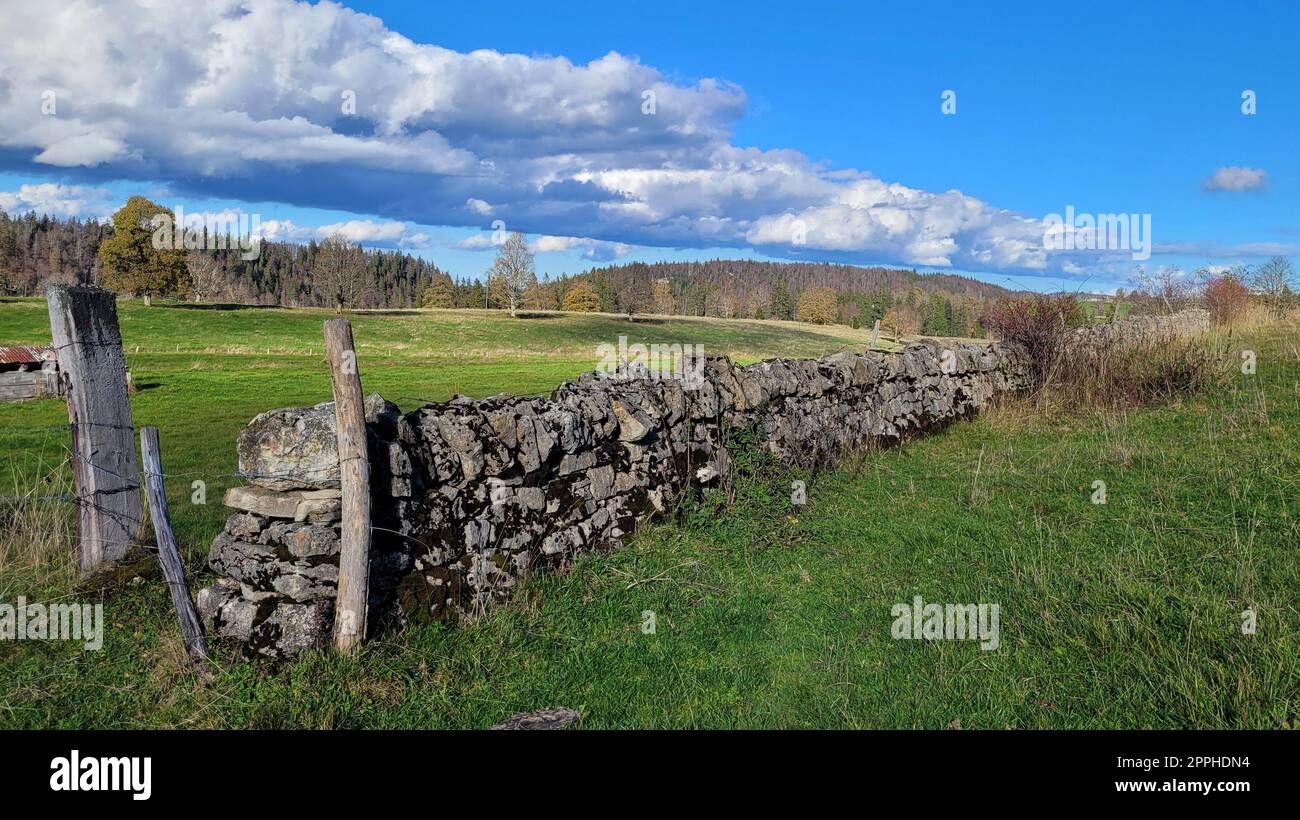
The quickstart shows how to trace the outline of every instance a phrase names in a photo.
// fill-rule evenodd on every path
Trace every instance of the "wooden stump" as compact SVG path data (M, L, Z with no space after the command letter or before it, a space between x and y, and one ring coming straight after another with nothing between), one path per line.
M126 370L114 294L101 288L53 284L47 288L51 332L67 399L72 438L72 462L79 515L78 532L80 566L85 572L105 562L121 559L141 537L143 517L132 421L126 382Z

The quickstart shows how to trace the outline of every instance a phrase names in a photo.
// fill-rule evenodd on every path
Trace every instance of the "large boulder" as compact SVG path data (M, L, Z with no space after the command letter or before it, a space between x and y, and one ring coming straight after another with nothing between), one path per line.
M255 417L238 437L237 445L239 469L249 483L272 490L335 489L341 487L333 402L324 402L308 408L282 408L265 412ZM367 425L381 438L390 439L395 432L399 409L376 392L365 399Z

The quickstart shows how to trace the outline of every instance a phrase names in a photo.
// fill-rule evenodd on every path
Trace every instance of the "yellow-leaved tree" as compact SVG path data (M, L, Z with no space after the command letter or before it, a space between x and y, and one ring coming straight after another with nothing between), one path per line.
M103 284L110 289L142 296L146 305L150 305L153 296L179 295L190 281L183 244L173 241L182 227L174 225L174 212L141 196L132 196L112 217L113 234L101 243L98 253L102 266Z
M586 281L580 281L566 293L562 301L562 310L574 312L598 312L601 307L599 296Z

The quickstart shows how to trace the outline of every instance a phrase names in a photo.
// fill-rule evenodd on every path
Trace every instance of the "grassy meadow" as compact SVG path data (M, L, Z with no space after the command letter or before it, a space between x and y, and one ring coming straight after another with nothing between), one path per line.
M754 470L731 505L712 495L685 505L679 522L653 524L623 550L579 556L567 573L529 579L510 602L462 624L414 627L382 637L351 659L318 652L289 665L244 661L217 644L214 682L205 684L188 668L165 586L156 574L108 591L74 587L69 574L33 567L11 554L0 567L0 600L103 600L108 624L102 652L60 642L0 643L0 727L251 727L484 728L516 712L560 705L580 710L582 728L681 727L964 728L1295 727L1300 711L1300 325L1290 322L1219 340L1227 350L1254 349L1258 372L1234 375L1226 389L1125 413L1066 415L1017 401L899 448L865 455L839 470L816 476L790 474L751 454ZM226 514L217 503L235 467L234 436L257 411L330 397L319 332L326 312L121 303L122 329L138 393L132 398L135 424L159 426L169 482L170 503L195 588L208 582L205 548ZM783 323L551 314L513 321L495 312L401 311L352 315L363 381L406 409L454 394L540 393L596 364L595 346L626 333L632 342L693 341L746 362L771 355L810 356L864 344L869 332ZM0 496L28 491L60 462L66 410L58 399L0 406ZM890 608L919 594L926 602L999 603L1002 645L987 653L972 641L893 640ZM0 300L0 344L48 342L46 310L41 300ZM207 506L190 505L188 475L210 476ZM788 500L791 478L808 480L808 504L795 508ZM1247 608L1258 618L1255 635L1241 631ZM1107 484L1106 504L1091 503L1097 480ZM646 612L654 612L654 634L641 630Z

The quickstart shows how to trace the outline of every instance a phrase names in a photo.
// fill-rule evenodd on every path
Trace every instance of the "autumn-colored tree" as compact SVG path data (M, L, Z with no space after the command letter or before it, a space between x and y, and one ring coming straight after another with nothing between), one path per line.
M890 307L885 313L881 320L881 327L884 332L896 339L899 337L899 323L898 310L894 307Z
M598 312L601 306L599 297L591 286L586 281L580 281L566 293L562 303L562 310L573 312Z
M797 313L800 321L818 324L827 324L832 323L836 320L838 313L838 304L836 291L832 288L826 287L810 287L805 289L799 294Z
M174 241L177 229L172 211L141 196L132 196L112 217L113 234L101 243L98 253L102 266L104 284L111 289L141 295L149 306L153 296L167 296L180 294L189 282L184 250L178 250Z
M670 279L660 279L655 281L651 294L652 308L658 314L670 315L675 313L675 302Z
M429 308L442 309L454 307L453 286L450 276L444 273L435 273L429 283L423 286L419 294L419 306L423 308Z
M541 281L525 291L522 302L523 306L530 310L555 310L558 306L555 285L548 281Z

